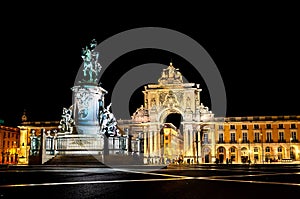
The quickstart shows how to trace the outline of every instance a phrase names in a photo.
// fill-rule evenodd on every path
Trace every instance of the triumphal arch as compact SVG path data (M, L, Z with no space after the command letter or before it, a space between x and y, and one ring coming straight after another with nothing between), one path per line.
M163 70L157 84L149 84L144 87L144 103L132 116L131 122L126 122L119 119L118 125L127 130L133 135L133 139L138 139L142 141L138 151L144 158L144 163L164 163L167 161L176 161L179 159L187 163L215 162L214 135L215 128L214 125L214 115L201 101L201 91L200 84L192 83L184 83L182 73L170 63L168 67ZM176 128L174 125L166 125L166 118L174 114L181 115L180 126Z

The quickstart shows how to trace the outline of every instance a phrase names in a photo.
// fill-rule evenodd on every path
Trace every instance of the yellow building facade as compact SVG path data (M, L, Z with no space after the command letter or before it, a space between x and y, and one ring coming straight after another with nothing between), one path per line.
M0 163L3 164L18 164L19 142L20 138L19 139L20 132L19 128L6 126L2 125L4 126L0 126Z
M54 136L58 129L59 121L37 121L33 122L23 121L18 127L20 130L20 134L18 154L19 157L18 164L24 165L31 164L42 164L51 157L55 155L53 150L54 146L54 141L55 136ZM48 140L53 140L51 143L47 141ZM52 138L50 139L46 139L46 138Z
M224 162L228 161L234 163L265 163L280 162L278 163L287 162L300 162L300 144L299 140L300 134L299 130L300 126L300 116L258 116L254 117L229 117L225 118L225 122L215 124L216 152L216 156L220 162Z

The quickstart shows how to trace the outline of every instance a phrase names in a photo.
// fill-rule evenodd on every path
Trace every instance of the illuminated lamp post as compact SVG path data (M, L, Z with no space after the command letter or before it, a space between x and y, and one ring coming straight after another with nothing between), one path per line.
M292 159L291 155L292 153L291 142L293 138L291 136L289 144L289 158Z
M13 151L14 159L14 163L15 165L17 161L17 157L16 153L17 155L16 150L16 141L14 141L13 144Z
M262 152L262 162L264 165L264 154L263 141L263 134L261 130L260 136L261 134L261 138Z
M195 136L196 150L196 163L199 164L199 141L201 145L201 141L202 137L201 135L203 132L203 130L200 123L200 131L198 130L195 131ZM200 133L200 137L199 139L199 135Z
M198 134L199 136L199 132L196 128L196 142L195 140L196 144L196 163L199 164L199 147L198 145L199 141ZM202 116L201 114L201 110L200 112L200 124L199 122L200 126L200 145L201 143L202 137L201 135L203 131L202 127L203 129L202 122L203 122L201 116ZM202 150L202 147L201 148Z
M199 158L198 152L199 148L198 150L198 141L199 143L198 138L198 132L196 129L196 141L195 139L196 145L196 163L199 164L199 163L198 156Z
M248 153L249 155L249 164L251 164L251 151L250 147L251 147L250 139L248 139L249 149Z
M241 147L242 149L241 144L241 140L243 139L239 138L238 141L238 152L237 156L238 154L237 161L238 159L237 163L240 163L238 162L242 163L242 154Z

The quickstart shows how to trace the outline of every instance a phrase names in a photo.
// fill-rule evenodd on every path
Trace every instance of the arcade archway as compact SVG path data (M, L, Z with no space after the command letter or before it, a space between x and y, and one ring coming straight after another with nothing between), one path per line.
M217 150L217 157L219 162L221 163L225 162L223 161L226 160L226 151L225 147L219 147Z

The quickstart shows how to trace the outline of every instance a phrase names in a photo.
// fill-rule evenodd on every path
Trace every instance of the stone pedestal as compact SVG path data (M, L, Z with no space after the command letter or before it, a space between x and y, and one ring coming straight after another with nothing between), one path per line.
M73 93L74 91L73 98L73 107L74 105L73 116L75 121L76 129L78 134L99 134L98 113L99 115L99 103L102 103L103 107L104 105L104 95L108 92L101 87L93 84L83 84L85 85L81 85L75 86L72 89Z

